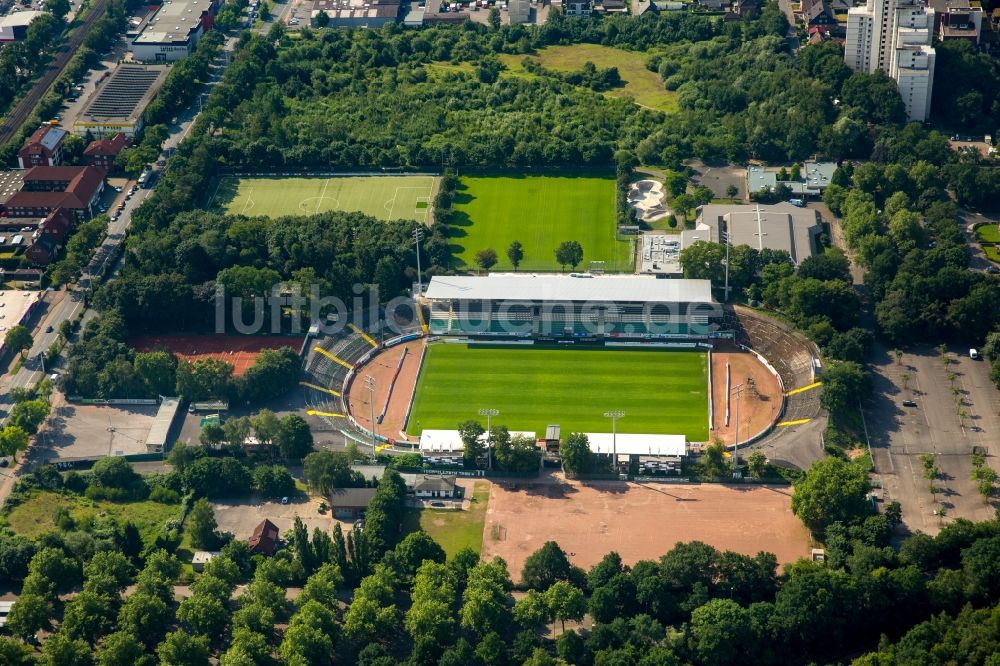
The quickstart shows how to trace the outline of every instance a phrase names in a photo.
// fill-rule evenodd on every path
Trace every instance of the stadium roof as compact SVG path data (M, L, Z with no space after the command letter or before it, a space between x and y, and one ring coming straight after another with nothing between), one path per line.
M420 438L420 451L425 452L460 452L464 450L464 444L458 430L444 430L424 429ZM510 431L509 433L512 438L520 436L534 440L536 436L535 431ZM481 442L485 443L487 438L485 432L480 438Z
M611 433L586 433L591 451L596 454L610 454L614 451L619 455L662 456L686 456L686 438L682 435L625 434L619 433L615 436Z
M592 276L588 274L553 275L524 274L494 274L487 276L433 276L425 295L432 300L477 300L613 302L706 303L712 302L710 280L660 279L643 276Z

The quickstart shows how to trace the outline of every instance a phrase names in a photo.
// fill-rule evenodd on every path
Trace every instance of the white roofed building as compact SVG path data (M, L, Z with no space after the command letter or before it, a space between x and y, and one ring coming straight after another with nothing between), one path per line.
M18 41L24 39L27 35L27 31L30 24L36 19L46 13L42 11L29 11L12 12L6 16L0 17L0 43Z
M133 39L131 51L134 59L140 62L171 62L183 59L192 53L202 34L213 26L217 6L215 0L166 0L141 28L138 36Z

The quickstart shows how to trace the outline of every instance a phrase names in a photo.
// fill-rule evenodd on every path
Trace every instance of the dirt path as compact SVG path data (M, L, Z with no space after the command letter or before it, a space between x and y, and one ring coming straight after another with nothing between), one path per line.
M365 377L370 376L375 380L374 411L376 422L389 396L389 404L381 424L376 423L376 434L398 440L407 439L402 432L409 404L414 392L425 341L420 339L386 349L377 355L358 372L351 384L348 396L352 416L362 427L370 428L372 410L369 403L369 392L365 385ZM390 397L389 387L405 348L407 352Z

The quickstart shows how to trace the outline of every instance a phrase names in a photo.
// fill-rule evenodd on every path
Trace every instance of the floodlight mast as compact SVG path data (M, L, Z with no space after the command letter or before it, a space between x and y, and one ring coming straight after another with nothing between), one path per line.
M488 461L487 459L488 470L492 471L492 452L491 429L491 420L493 416L498 416L500 412L494 408L485 408L478 410L478 415L487 417L487 451Z
M604 416L612 419L612 432L613 454L613 469L617 470L617 462L616 435L616 420L625 416L624 410L610 410L604 413Z

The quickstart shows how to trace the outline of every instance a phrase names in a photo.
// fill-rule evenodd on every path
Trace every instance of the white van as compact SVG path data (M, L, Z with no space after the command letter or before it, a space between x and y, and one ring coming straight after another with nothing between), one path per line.
M970 359L976 360L979 359L979 354L977 350L978 349L972 348L969 351L969 355Z

